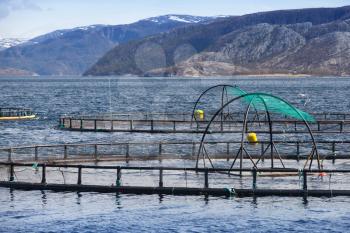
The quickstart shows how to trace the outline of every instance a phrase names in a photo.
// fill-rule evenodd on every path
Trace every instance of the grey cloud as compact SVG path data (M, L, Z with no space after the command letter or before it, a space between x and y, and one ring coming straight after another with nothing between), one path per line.
M39 6L35 4L30 0L12 0L10 6L11 9L14 10L27 10L40 11L42 10Z
M8 0L0 0L0 19L4 18L8 16L10 12L9 7L8 5L10 1Z
M5 18L9 15L10 12L9 12L8 8L1 7L3 6L0 4L0 19Z
M0 20L7 17L12 11L23 10L42 11L42 8L34 3L30 0L0 0Z

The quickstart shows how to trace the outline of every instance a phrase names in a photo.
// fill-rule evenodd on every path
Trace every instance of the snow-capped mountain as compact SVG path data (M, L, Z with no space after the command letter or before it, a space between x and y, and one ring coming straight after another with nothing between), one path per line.
M200 23L212 20L222 16L214 17L193 16L191 15L180 15L171 14L167 15L159 16L145 19L139 21L128 25L144 25L150 23L155 23L159 25L169 25L169 28L183 25L190 24ZM73 33L77 32L86 31L86 33L96 32L102 30L109 29L122 26L129 26L127 25L111 25L95 24L97 25L92 25L76 27L71 29L66 29L58 30L36 37L28 41L29 43L33 43L35 44L40 43L49 39L54 39Z
M29 40L28 39L12 38L0 38L0 50L3 50L17 45L25 43L25 42Z
M297 74L317 76L350 76L350 53L346 52L350 43L350 6L335 8L313 8L289 10L283 10L263 12L217 19L200 24L172 30L168 32L117 46L110 51L84 74L89 76L102 75L175 76L205 76L210 77L217 76L276 74ZM142 55L161 59L166 56L165 62L160 63L157 59L147 61L147 67L136 64L135 59L141 46L155 44L162 49L161 54L156 49L150 49ZM164 18L186 21L192 20L180 17L166 16Z
M57 30L34 38L19 46L15 46L0 52L0 68L7 69L11 68L24 70L43 75L56 75L81 74L92 65L107 52L115 46L134 40L142 39L151 35L166 32L173 29L186 26L190 24L210 22L215 17L204 17L185 15L166 15L140 20L134 23L119 25L97 25L83 26L70 29Z
M70 33L78 31L86 31L90 32L93 30L102 29L100 28L106 27L109 25L91 25L87 26L83 26L70 29L66 29L58 30L42 35L34 38L27 42L35 44L43 42L50 39L55 39L63 36L67 34L68 33Z
M215 17L206 17L200 16L184 15L180 15L170 14L168 15L160 16L156 17L152 17L144 20L147 21L151 21L160 24L168 23L172 21L177 22L186 23L190 24L191 23L198 23L207 21L217 18Z

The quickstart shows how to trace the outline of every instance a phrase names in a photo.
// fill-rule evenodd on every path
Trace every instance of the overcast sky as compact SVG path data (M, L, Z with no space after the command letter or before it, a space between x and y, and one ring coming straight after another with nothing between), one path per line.
M288 9L312 7L335 7L339 6L350 5L350 0L275 0L0 0L0 37L7 38L11 37L20 38L31 38L54 30L94 24L123 24L132 22L149 17L167 14L188 14L205 16L220 15L239 15L261 11L265 11L281 9Z

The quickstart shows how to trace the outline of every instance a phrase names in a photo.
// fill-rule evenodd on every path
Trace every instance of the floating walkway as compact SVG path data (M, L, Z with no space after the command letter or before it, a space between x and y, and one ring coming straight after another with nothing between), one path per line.
M24 162L69 163L103 161L161 160L178 159L183 159L192 160L196 159L201 142L179 142L131 142L119 143L115 142L109 143L60 144L56 145L36 145L0 148L0 161ZM311 144L312 146L312 141L281 141L275 140L274 144L279 150L279 156L284 159L301 160L307 158ZM321 160L350 159L350 141L319 141L317 142L320 153ZM206 152L211 154L213 159L231 159L241 144L241 141L215 141L206 143ZM264 155L270 143L269 141L260 141L259 143L251 146L251 154L252 158L260 158L264 159Z
M346 189L310 189L307 182L315 182L307 177L323 173L342 174L349 174L350 170L321 170L323 171L288 169L262 169L258 171L255 169L244 169L244 172L251 174L252 179L241 179L241 182L251 182L251 188L242 189L240 188L235 188L234 184L230 187L221 187L223 188L210 187L210 176L213 174L227 177L230 172L237 172L237 169L211 169L207 168L203 169L168 167L139 167L105 166L83 165L57 165L35 164L37 171L41 170L41 181L36 183L16 181L15 168L33 167L29 164L13 163L0 163L0 166L8 167L9 173L9 181L0 181L0 187L5 187L13 189L28 190L47 190L67 192L88 192L111 193L134 194L153 194L176 195L199 195L228 196L247 197L252 196L256 197L265 196L296 196L305 197L309 196L322 197L345 196L350 196L350 190ZM265 178L259 176L265 172L270 173L289 173L293 172L300 175L302 181L300 188L296 189L270 188L266 189L258 188L260 179ZM121 185L122 179L122 173L129 171L155 171L158 175L158 185L154 186L125 186ZM192 187L168 186L165 173L171 171L192 172L197 176L203 176L203 187ZM116 171L115 185L93 185L83 184L83 170L87 169ZM51 183L47 183L48 176L47 169L56 168L60 169L64 168L77 169L76 183L65 184ZM148 179L146 173L141 179ZM94 180L98 180L97 175Z
M0 108L0 121L18 120L22 120L35 119L36 117L35 113L30 109L22 108Z
M206 127L210 121L207 120L195 121L191 119L192 115L183 113L175 114L160 114L155 113L151 114L106 114L94 116L61 116L59 120L59 129L75 131L90 132L119 132L142 133L204 133ZM350 133L350 113L313 113L317 121L309 124L313 133ZM240 133L244 121L238 119L243 119L244 113L237 113L224 116L226 120L222 121L217 120L212 122L211 126L210 133ZM281 119L272 119L273 131L274 134L285 134L308 133L303 121L279 118ZM269 133L269 121L265 119L266 115L258 119L252 119L246 123L249 131L250 125L259 126L259 129L255 130L256 133Z
M279 189L275 190L271 189L252 189L206 188L196 188L174 187L152 187L130 186L122 186L118 187L112 186L86 185L79 185L47 184L43 184L20 182L8 182L0 181L0 187L22 190L26 190L30 191L35 190L48 190L56 192L86 192L107 193L130 194L146 194L150 195L154 194L165 195L177 195L182 196L186 195L221 196L229 197L231 196L240 197L254 197L273 196L296 197L327 197L346 196L350 196L350 190L308 190L306 191L298 189Z

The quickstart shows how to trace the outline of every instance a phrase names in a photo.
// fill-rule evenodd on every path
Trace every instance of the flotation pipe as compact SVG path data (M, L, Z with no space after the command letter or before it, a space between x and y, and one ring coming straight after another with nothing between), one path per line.
M21 120L32 119L36 118L36 115L29 115L27 116L12 116L4 117L0 117L0 120Z

